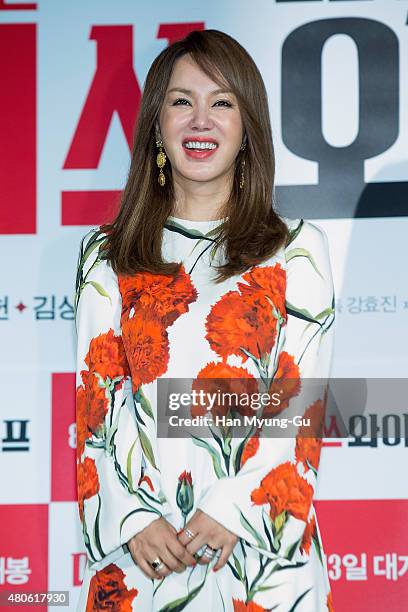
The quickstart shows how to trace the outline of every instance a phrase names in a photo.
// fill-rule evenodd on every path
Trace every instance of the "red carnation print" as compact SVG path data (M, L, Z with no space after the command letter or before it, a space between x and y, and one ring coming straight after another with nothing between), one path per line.
M309 418L311 422L310 426L303 426L299 427L298 434L296 438L295 454L297 461L302 463L306 469L313 468L317 473L319 463L322 445L322 438L324 421L325 407L322 400L316 400L304 413L303 418Z
M257 358L269 353L274 345L276 337L276 320L273 316L270 304L259 294L244 297L235 291L229 291L216 302L207 317L206 322L207 335L205 336L214 352L224 359L233 354L242 357L245 361L248 357L247 352Z
M269 355L275 343L278 311L283 319L282 324L286 323L285 297L286 279L285 272L281 267L279 263L274 266L257 267L242 276L250 284L238 283L239 291L229 291L214 304L206 319L207 339L211 347L218 355L224 359L233 354L239 356L246 360L249 353L259 360Z
M295 465L289 461L279 465L273 469L263 478L259 487L252 492L251 499L254 504L259 505L270 503L270 517L274 521L277 516L284 512L306 522L311 504L313 495L313 488L298 472Z
M286 290L286 272L279 263L272 266L268 266L254 267L250 270L242 275L243 280L247 281L248 285L241 282L237 283L242 295L252 294L259 291L269 298L280 312L283 318L286 318L285 298Z
M303 416L305 418L310 419L310 426L305 425L299 428L299 432L303 435L306 435L316 437L322 437L324 429L325 409L325 400L319 399L312 404L308 407Z
M259 429L246 443L242 454L240 467L242 468L248 459L256 455L259 449L260 444L259 437Z
M117 376L128 374L128 366L126 356L121 337L115 335L112 328L106 333L101 334L91 340L88 353L84 360L90 371L96 371L104 380L108 375L111 379Z
M234 599L233 598L234 612L267 612L266 609L252 601L246 604L242 600L238 600Z
M87 438L91 437L92 434L89 430L87 424L87 397L85 388L82 386L78 386L76 392L76 426L77 448L77 460L80 460L85 447L85 442Z
M326 605L327 603L328 612L334 612L334 609L332 599L332 595L331 591L330 591L327 596L327 600Z
M223 394L234 393L243 398L259 391L257 382L253 375L244 368L229 365L225 362L216 363L212 361L202 368L193 382L192 389L198 393L201 391L206 394L219 394L221 402L215 402L211 411L214 416L225 416L232 410L243 415L254 415L255 413L251 408L250 403L246 404L242 402L231 406L227 398L223 401ZM207 408L212 404L205 404L194 405L191 410L192 416L204 416L208 412Z
M303 463L306 469L312 468L317 471L319 464L322 442L322 438L308 438L301 436L302 437L297 436L296 441L295 453L297 461Z
M132 604L135 598L138 594L138 590L134 588L128 589L124 581L125 575L121 568L112 563L101 570L97 571L90 581L87 603L86 608L86 612L95 612L95 610L108 610L111 612L132 612Z
M79 505L79 512L81 523L83 520L84 499L89 499L98 493L100 488L99 480L96 465L93 459L86 457L84 461L78 463L77 476L78 501Z
M312 539L316 534L316 525L315 516L311 516L313 517L307 522L306 526L300 546L300 550L305 553L309 555Z
M91 435L96 432L103 423L108 410L109 400L106 391L106 387L100 384L100 380L98 376L98 372L95 370L88 371L81 371L82 387L77 389L80 401L82 398L86 418L85 424ZM85 395L82 397L82 389Z
M147 482L146 483L152 492L154 492L154 486L149 476L145 475L144 475L139 479L138 486L140 486L143 482Z
M124 318L129 318L131 307L135 309L135 316L143 316L139 309L150 310L157 318L165 328L170 326L182 314L188 311L188 305L197 299L198 293L189 276L182 265L175 275L165 275L142 272L129 276L118 275L119 288L122 295L122 312Z
M290 399L298 395L301 389L301 383L299 375L299 367L295 364L293 356L285 351L281 351L278 360L278 366L272 383L269 388L269 395L272 397L274 393L278 393L280 399L279 404L275 405L273 403L266 405L263 416L267 417L271 417L276 415L289 406Z
M133 394L143 384L152 382L158 377L166 372L168 366L169 354L169 344L167 332L159 320L152 315L150 311L146 311L142 316L136 316L123 322L122 327L122 337L128 351L128 357L132 378L132 386Z
M194 504L194 491L192 477L191 472L187 472L186 470L179 475L176 495L176 499L177 505L185 519L193 508Z
M179 482L184 482L190 486L192 486L193 485L192 480L191 472L187 472L186 470L180 474L179 479L178 477Z
M78 386L76 392L76 416L77 438L77 456L79 460L83 453L86 439L97 433L99 429L103 428L105 417L108 411L111 391L120 389L125 377L129 375L129 368L121 337L115 335L111 328L107 333L101 334L91 340L88 352L84 360L89 370L81 370L82 385Z
M132 275L118 275L118 283L122 298L121 324L123 341L127 349L128 358L132 376L132 389L135 393L142 384L152 382L167 371L169 356L169 344L167 330L181 314L186 313L189 308L189 304L197 299L198 293L185 269L182 265L175 275L165 275L143 272Z

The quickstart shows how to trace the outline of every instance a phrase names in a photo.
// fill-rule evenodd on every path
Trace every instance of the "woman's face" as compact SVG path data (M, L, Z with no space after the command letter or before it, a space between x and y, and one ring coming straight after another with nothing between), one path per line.
M217 181L230 179L234 170L234 162L243 140L243 124L235 95L231 92L214 92L220 87L204 74L187 54L176 61L160 114L160 132L163 142L164 149L170 160L175 177L201 182ZM197 149L193 142L212 143L211 148Z

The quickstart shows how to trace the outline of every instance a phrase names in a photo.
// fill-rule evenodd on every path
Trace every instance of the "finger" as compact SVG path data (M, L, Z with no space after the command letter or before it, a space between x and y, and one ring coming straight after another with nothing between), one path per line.
M192 542L196 535L196 532L192 529L189 526L191 522L191 520L182 531L178 533L178 539L183 546L187 546L190 542ZM190 531L193 535L193 537L187 535L186 530Z
M183 546L187 546L190 542L192 542L194 538L190 537L187 536L184 530L182 530L178 535L178 540Z
M158 575L160 579L169 575L173 572L171 570L168 566L163 557L164 556L161 552L159 558L160 558L163 564L161 567L154 570L157 575ZM150 555L147 561L147 562L151 568Z
M161 580L162 576L157 573L145 559L141 558L139 563L137 563L138 566L145 575L149 578L157 580Z
M156 570L156 573L160 576L158 577L163 578L169 576L172 572L172 571L164 561L163 559L163 566L162 566Z
M167 565L164 558L163 551L155 548L146 546L143 552L143 560L151 567L152 567L151 563L158 558L164 563L164 567L159 569L153 570L159 577L159 579L171 574L171 571Z
M211 543L207 543L207 545L210 549L213 549L213 555L211 556L208 554L203 554L205 553L205 549L198 561L201 565L209 564L210 562L214 560L215 556L222 545L220 545L216 546L215 544ZM211 550L209 551L212 552Z
M205 565L209 564L212 560L212 559L208 557L209 556L202 554L198 559L198 563L201 565Z
M186 547L187 552L192 555L195 555L200 548L205 544L206 544L206 538L205 534L198 533L196 536Z
M228 560L234 547L233 545L226 545L221 549L221 553L219 558L213 568L213 571L217 571L223 567L224 567Z
M192 566L196 564L196 560L177 539L173 539L166 543L171 552L179 561L185 565Z
M176 558L168 547L166 545L166 549L160 552L160 557L167 567L176 572L179 573L183 572L186 568L186 566Z

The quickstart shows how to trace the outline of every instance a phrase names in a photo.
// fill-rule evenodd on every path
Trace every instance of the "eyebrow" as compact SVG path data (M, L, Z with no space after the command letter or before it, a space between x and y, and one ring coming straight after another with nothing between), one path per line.
M192 95L193 93L191 90L179 87L174 87L170 89L167 93L170 93L176 91L184 93L188 95ZM222 93L229 93L229 94L233 93L232 91L224 88L219 88L209 93L212 95L216 95Z

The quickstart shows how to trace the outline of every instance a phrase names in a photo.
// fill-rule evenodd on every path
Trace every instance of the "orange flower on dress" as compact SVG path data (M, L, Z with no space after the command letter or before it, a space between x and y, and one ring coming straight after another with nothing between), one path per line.
M79 460L83 452L86 439L92 436L102 426L109 407L109 401L106 388L100 384L99 377L108 384L116 377L122 377L115 385L115 391L122 386L125 377L129 375L129 368L121 337L115 335L111 328L108 332L91 339L88 352L84 360L89 369L81 371L82 384L76 388L76 415L77 437L77 456Z
M92 433L88 428L87 423L87 403L86 401L87 397L85 388L82 385L77 387L76 394L76 435L77 441L76 445L77 451L77 459L80 460L85 447L85 442L87 438L91 437Z
M332 595L331 591L330 591L327 596L327 604L328 612L334 612L333 602L332 599Z
M85 423L87 428L91 434L96 432L97 430L103 423L108 410L109 402L106 392L106 388L100 385L95 370L88 371L84 370L81 372L82 384L83 382L82 388L84 391L84 398L85 416L86 418ZM78 393L80 400L82 394L78 388Z
M301 389L301 385L299 368L294 361L294 357L285 351L281 351L278 358L278 366L273 381L270 386L268 392L271 397L276 393L278 393L281 401L276 405L272 404L266 405L263 416L267 417L271 417L276 415L289 406L289 401L294 397L298 395Z
M302 425L299 430L296 440L295 454L298 462L302 462L306 469L312 468L317 471L319 463L322 445L322 435L324 423L323 419L325 413L323 400L318 399L304 413L303 418L309 418L311 422L310 426Z
M111 612L132 612L132 603L138 594L138 590L134 588L128 589L124 581L125 575L123 571L115 563L111 563L95 573L90 582L86 607L86 612L94 612L97 610L108 610Z
M154 492L154 486L149 476L145 475L144 475L139 479L138 486L139 486L144 482L146 482L152 492Z
M298 462L302 462L306 469L314 468L317 471L319 464L322 442L322 438L309 438L297 436L296 441L295 454Z
M230 291L223 295L213 306L206 320L206 337L212 349L221 357L225 359L229 355L241 356L245 361L248 357L246 351L258 358L269 355L276 341L276 334L277 320L272 312L274 307L281 312L282 316L286 322L285 299L286 275L279 263L274 266L268 266L255 268L241 277L250 284L238 283L239 291Z
M173 324L180 315L188 311L188 305L197 299L198 293L182 264L176 274L172 275L155 274L148 272L142 272L126 276L118 275L119 288L122 295L122 316L128 319L131 308L134 307L136 317L141 308L151 310L165 328Z
M249 439L245 445L241 458L241 462L240 467L242 468L248 459L256 455L259 449L260 444L259 437L259 428L254 435Z
M220 402L215 401L211 410L213 416L226 416L230 411L234 411L242 415L255 415L255 411L251 407L250 402L250 396L255 393L259 393L258 385L257 381L250 372L244 368L232 366L225 362L216 363L211 362L202 368L193 382L192 389L198 393L201 391L205 394L220 394ZM203 416L210 412L206 409L211 405L206 403L192 406L191 413L193 417L198 416ZM229 401L222 402L222 394L237 394L238 403L231 406ZM238 400L247 396L249 399L248 403Z
M123 341L127 349L128 357L132 378L132 389L134 393L144 383L150 383L167 371L169 356L169 343L166 328L172 325L180 315L187 312L189 308L189 304L197 299L198 293L185 269L182 265L175 275L154 274L149 272L142 272L131 275L118 275L118 282L122 300L121 324Z
M306 522L313 496L313 486L298 473L295 465L289 461L279 465L273 469L263 478L259 487L252 492L251 497L252 502L257 505L270 503L270 517L273 520L284 511L290 514L296 518Z
M315 516L311 516L313 517L307 522L306 526L300 546L301 552L306 552L304 553L309 554L312 541L312 537L315 537L316 533L316 525Z
M192 477L191 473L185 470L178 476L178 482L176 494L176 502L178 507L183 515L185 519L192 510L194 506L194 490Z
M179 482L184 482L190 486L193 486L192 477L191 472L187 472L185 469L179 476L178 478Z
M79 512L81 523L83 520L84 499L89 499L98 493L100 489L99 480L95 461L87 456L84 461L78 463L77 476L78 501L79 505Z
M248 357L245 350L258 358L270 352L275 343L276 337L276 319L273 317L270 304L260 295L242 297L237 291L229 291L216 302L207 316L206 323L207 332L205 336L214 352L224 359L233 354L242 357L245 361Z
M247 281L248 285L241 282L237 283L239 289L243 295L252 294L259 291L269 298L280 312L282 317L286 319L286 308L285 304L286 292L286 272L278 262L273 266L256 266L242 275L243 280Z
M266 609L252 601L246 604L242 600L238 600L234 599L233 598L234 612L266 612Z
M84 360L90 372L95 370L104 380L108 375L111 379L117 376L123 376L128 374L129 370L127 362L126 355L121 337L115 335L112 328L106 333L101 334L91 340L88 353Z
M122 337L128 351L128 359L131 372L133 393L136 392L140 385L152 382L158 377L166 372L168 366L169 354L169 344L167 332L158 319L152 315L150 311L145 311L142 317L136 316L122 323Z

